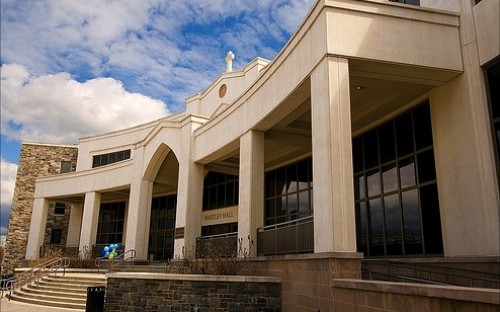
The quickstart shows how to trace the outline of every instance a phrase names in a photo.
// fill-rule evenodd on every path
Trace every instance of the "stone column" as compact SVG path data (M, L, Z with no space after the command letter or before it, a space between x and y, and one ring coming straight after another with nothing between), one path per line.
M126 250L135 249L136 251L136 260L147 260L148 245L152 195L153 187L153 182L144 180L139 177L134 176L131 186L129 202L128 207L127 222L124 242Z
M191 153L193 145L192 133L200 124L193 121L182 127L182 139L187 143L184 149L182 149L178 158L179 164L178 188L176 214L176 223L174 247L174 255L178 257L194 257L194 250L196 242L196 238L201 235L201 223L202 201L204 170L203 165L195 163L191 160Z
M70 217L69 222L68 229L67 246L79 246L80 235L82 223L83 213L83 208L82 204L72 204L70 211Z
M85 198L83 210L83 214L80 238L79 250L82 252L87 248L91 248L95 244L96 240L98 221L99 211L101 199L101 193L95 192L89 192L85 194Z
M263 227L264 183L264 133L256 131L248 131L240 139L239 199L238 226L238 238L243 242L242 248L250 253L250 255L255 255L257 249L250 246L248 236L256 243L257 237L257 228Z
M352 141L350 107L348 60L342 58L326 57L311 74L312 143L314 191L314 214L315 252L356 252L356 243L352 156Z
M45 234L49 205L49 201L44 198L35 198L33 204L33 209L31 217L30 227L26 251L26 259L34 259L38 258L40 245L43 245Z

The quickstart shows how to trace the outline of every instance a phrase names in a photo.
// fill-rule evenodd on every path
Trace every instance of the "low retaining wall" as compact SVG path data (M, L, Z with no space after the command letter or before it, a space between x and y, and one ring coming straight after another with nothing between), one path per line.
M281 311L281 279L274 277L232 276L198 275L184 274L129 273L128 273L109 273L107 282L105 311L195 311L203 312L216 311L263 311L268 312Z
M278 256L270 256L254 259L250 261L255 267L255 275L272 276L280 277L282 284L282 311L285 312L334 312L333 307L333 300L331 286L332 279L339 278L351 278L349 279L361 278L361 265L360 261L362 258L362 253L340 252L333 252L329 253L324 253Z
M390 282L342 279L334 279L332 283L333 306L334 310L339 312L350 311L382 312L387 311L416 312L436 311L443 312L498 312L500 308L500 291L495 289L474 288L455 286L443 286Z

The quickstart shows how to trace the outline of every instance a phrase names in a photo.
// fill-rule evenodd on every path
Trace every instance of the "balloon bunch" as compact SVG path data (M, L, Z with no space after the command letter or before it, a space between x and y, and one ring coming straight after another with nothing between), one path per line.
M103 248L104 258L112 259L118 256L117 250L119 246L119 244L111 244L108 246L106 246Z

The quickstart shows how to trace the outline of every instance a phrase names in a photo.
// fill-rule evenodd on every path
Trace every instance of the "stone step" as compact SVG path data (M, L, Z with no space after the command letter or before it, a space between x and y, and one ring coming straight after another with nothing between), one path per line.
M106 279L104 274L67 273L63 274L59 273L43 277L40 281L32 283L14 291L11 295L11 300L38 305L71 309L84 310L86 305L87 295L87 288L93 286L106 286Z
M14 301L32 304L44 306L72 309L85 310L86 304L86 300L81 300L77 301L73 300L68 300L68 298L61 298L57 299L57 297L37 296L32 296L20 290L16 290L10 295L10 299Z
M61 289L46 287L47 288L38 287L35 285L29 285L22 287L22 291L29 293L41 295L46 295L58 297L77 298L83 298L85 299L87 295L87 291L82 289L83 290L77 290Z
M73 289L71 290L87 289L87 287L94 286L101 286L101 284L97 285L93 283L79 283L73 282L75 283L67 282L62 282L58 283L51 281L50 281L41 280L36 283L37 285L53 287L61 289Z

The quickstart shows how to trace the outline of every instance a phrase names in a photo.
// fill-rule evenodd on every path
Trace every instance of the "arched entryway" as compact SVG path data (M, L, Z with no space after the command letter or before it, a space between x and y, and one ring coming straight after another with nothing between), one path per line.
M175 228L179 165L178 161L174 153L170 150L161 162L160 160L159 167L153 182L153 186L148 245L148 256L151 261L163 261L173 258L174 250Z

